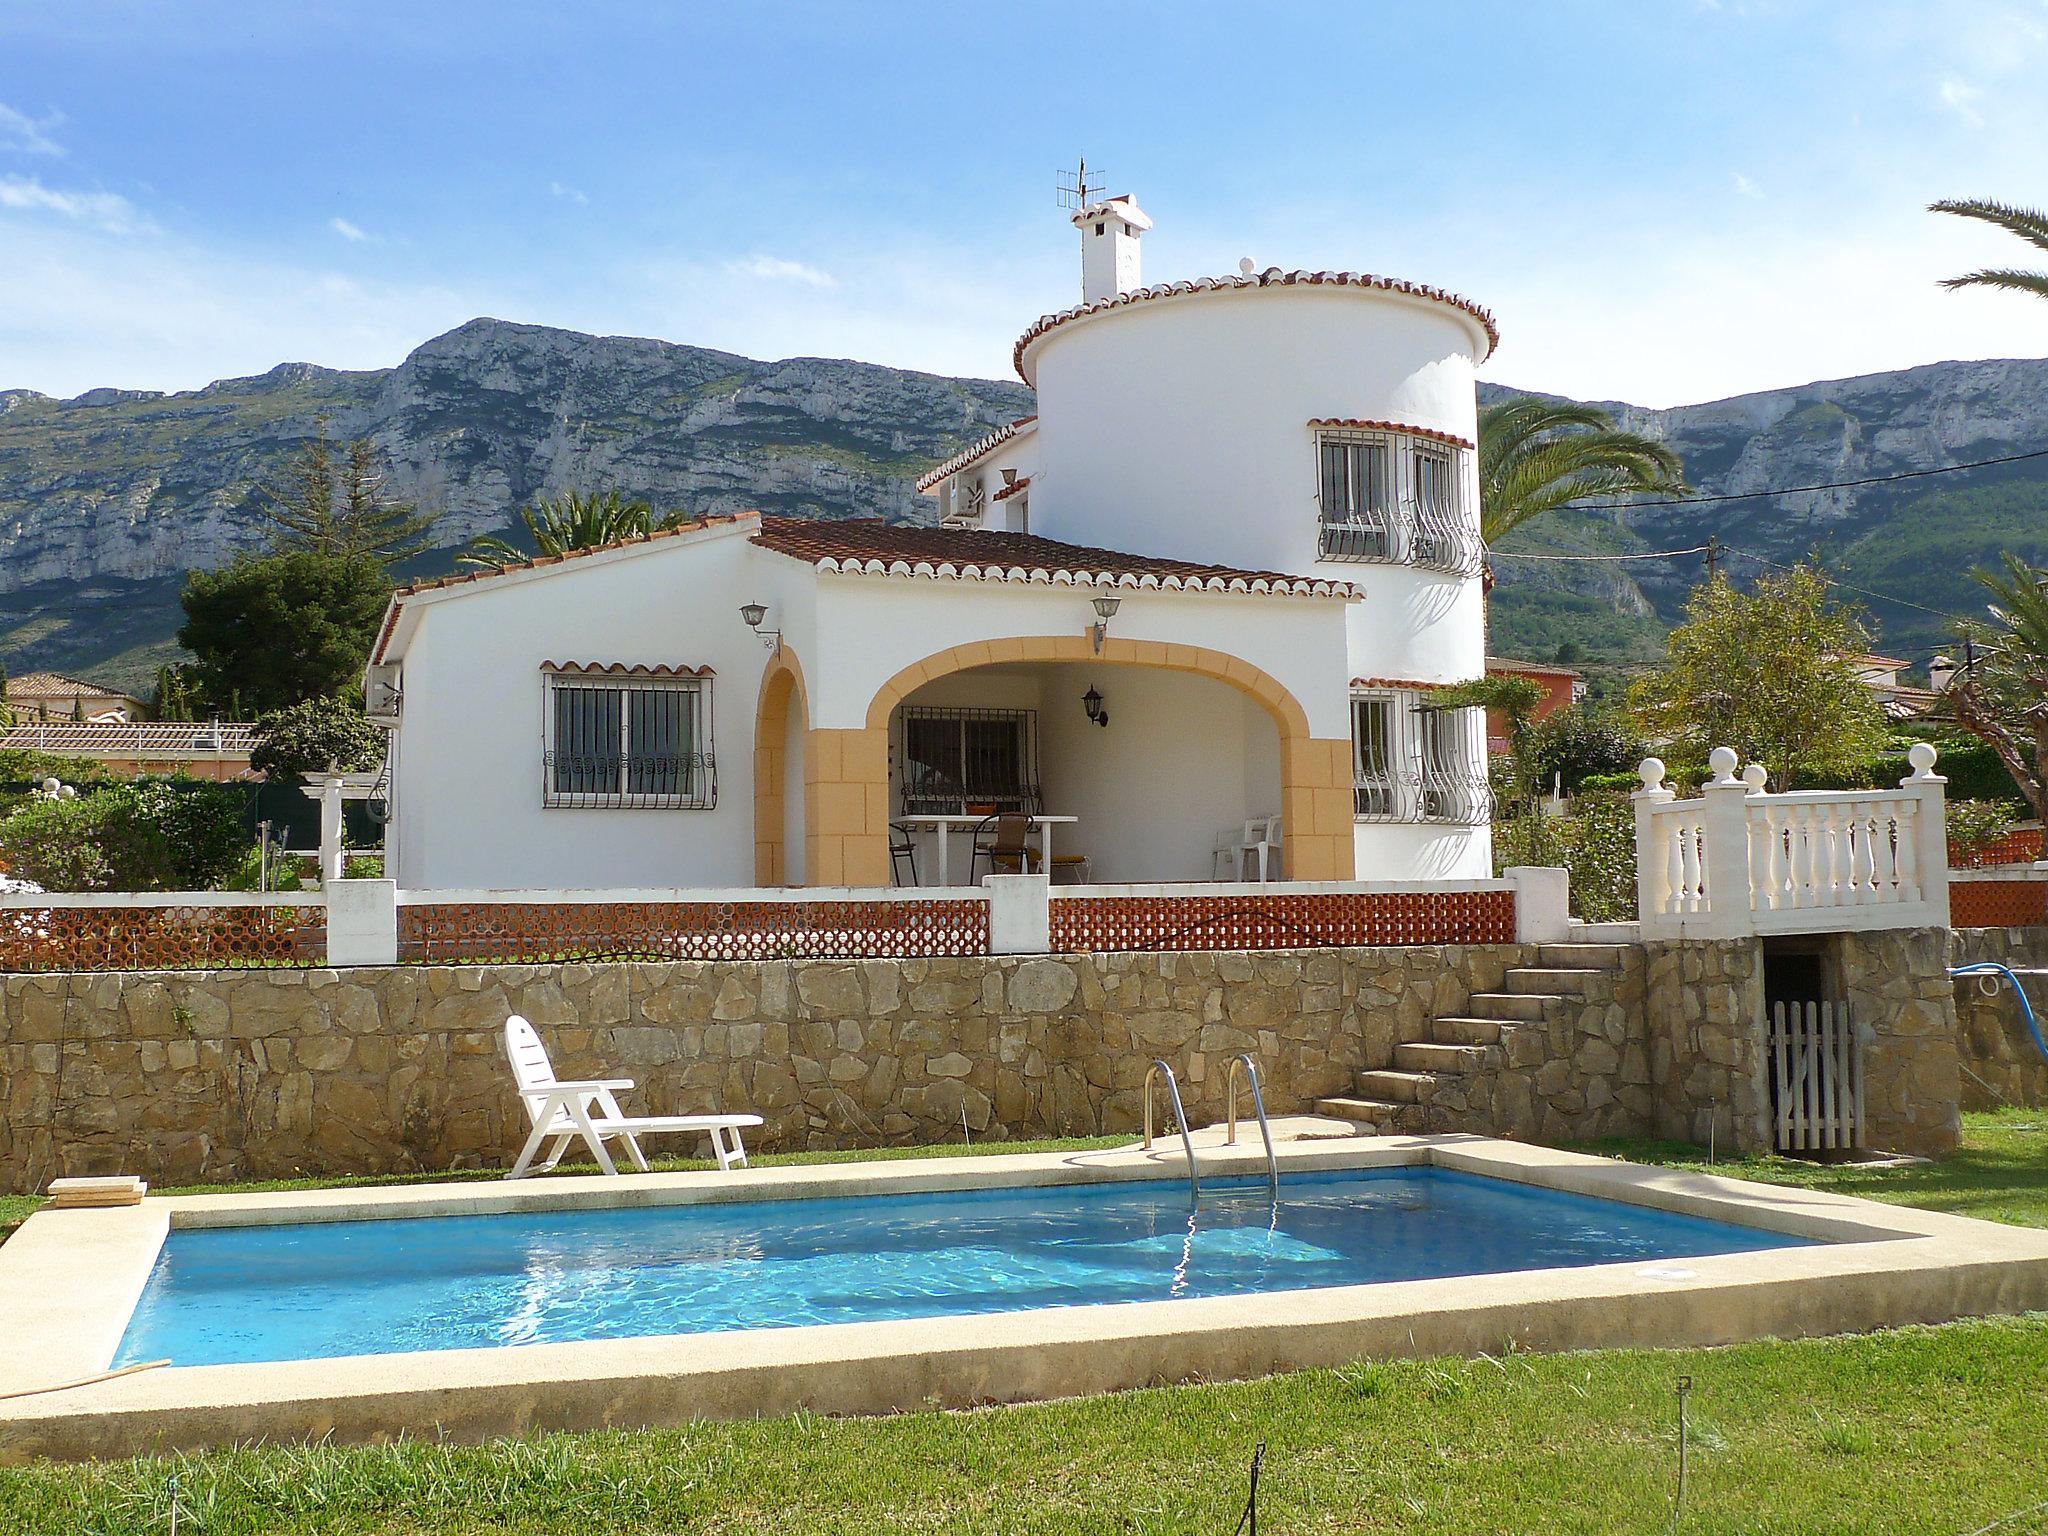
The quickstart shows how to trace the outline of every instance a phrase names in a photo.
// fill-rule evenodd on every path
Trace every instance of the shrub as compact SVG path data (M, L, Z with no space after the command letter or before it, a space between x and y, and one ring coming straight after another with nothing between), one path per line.
M129 785L110 785L68 800L31 799L0 823L0 849L12 870L54 891L110 890L137 891L214 888L233 870L245 843L241 820L244 792L234 786L155 780Z
M302 779L324 773L331 763L344 772L376 769L384 760L385 736L354 704L339 698L315 698L264 714L255 723L256 744L251 754L251 767L276 780Z
M1531 730L1530 762L1539 789L1548 790L1559 779L1566 794L1575 794L1589 776L1623 774L1634 767L1642 757L1636 737L1609 718L1583 707L1570 707L1536 723Z
M369 854L347 856L344 863L342 879L382 879L384 872L384 860L382 855Z
M1951 862L1967 864L1975 857L2014 830L2016 819L2011 808L2003 802L1979 800L1950 800L1946 807L1946 830Z
M1573 814L1561 817L1526 817L1494 826L1495 869L1518 865L1565 867L1569 874L1571 914L1585 921L1628 921L1636 916L1636 878L1633 806L1625 796L1612 793L1582 793Z

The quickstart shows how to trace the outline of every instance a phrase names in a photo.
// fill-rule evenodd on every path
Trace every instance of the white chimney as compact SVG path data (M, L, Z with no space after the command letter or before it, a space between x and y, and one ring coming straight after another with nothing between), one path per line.
M1928 675L1931 688L1938 693L1946 692L1958 668L1951 658L1944 655L1935 657L1928 665Z
M1152 225L1129 194L1088 204L1075 211L1071 220L1082 236L1083 303L1091 303L1137 289L1142 285L1139 245L1142 234Z

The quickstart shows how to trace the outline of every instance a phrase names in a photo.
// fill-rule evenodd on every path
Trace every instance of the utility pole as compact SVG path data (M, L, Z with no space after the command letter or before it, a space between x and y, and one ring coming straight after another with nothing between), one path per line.
M1705 550L1705 574L1707 582L1711 584L1717 573L1723 547L1717 535L1710 534Z

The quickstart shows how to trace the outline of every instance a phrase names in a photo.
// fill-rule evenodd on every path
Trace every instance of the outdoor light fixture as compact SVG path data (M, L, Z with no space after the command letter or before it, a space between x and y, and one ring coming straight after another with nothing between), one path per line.
M1109 715L1103 706L1103 698L1092 685L1083 696L1084 708L1088 719L1099 726L1106 727L1109 723ZM1113 607L1115 599L1109 599Z
M743 620L754 633L779 654L781 639L780 629L763 630L762 626L766 616L767 606L761 603L748 603L741 606L740 611Z
M1121 601L1117 597L1104 594L1093 598L1093 605L1098 621L1091 627L1095 653L1099 654L1108 629L1108 621L1118 610Z

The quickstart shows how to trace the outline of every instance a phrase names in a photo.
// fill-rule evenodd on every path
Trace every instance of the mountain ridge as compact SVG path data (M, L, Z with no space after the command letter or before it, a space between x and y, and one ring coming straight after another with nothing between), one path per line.
M255 487L312 435L369 436L388 465L392 490L440 510L440 549L408 574L434 574L477 534L506 530L518 505L570 488L616 488L664 507L921 520L931 511L912 486L916 474L1033 406L1031 392L1018 382L956 378L830 357L763 360L656 338L609 337L481 316L423 343L390 369L338 370L302 361L176 393L98 388L64 400L23 389L0 390L0 664L82 671L134 687L171 654L184 570L216 565L263 541ZM1496 554L1492 649L1548 656L1562 644L1617 664L1648 657L1699 573L1698 557L1575 564L1517 558L1533 554L1640 554L1722 538L1741 578L1817 550L1840 580L1907 600L1872 604L1890 647L1926 649L1948 622L1916 610L1968 603L1967 568L2006 547L2048 561L2048 459L2021 466L1855 490L1734 502L1559 514L1516 534ZM2048 359L1939 362L1660 409L1602 401L1623 425L1673 443L1697 493L1725 494L1844 479L2048 447ZM1481 401L1534 392L1483 382Z

